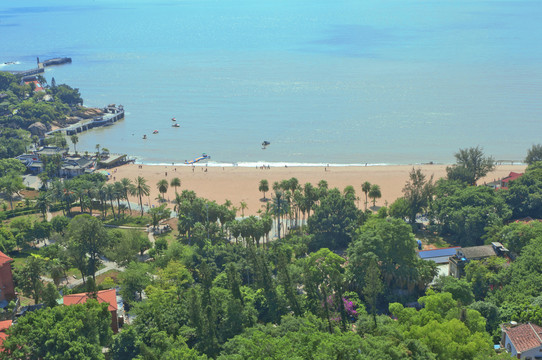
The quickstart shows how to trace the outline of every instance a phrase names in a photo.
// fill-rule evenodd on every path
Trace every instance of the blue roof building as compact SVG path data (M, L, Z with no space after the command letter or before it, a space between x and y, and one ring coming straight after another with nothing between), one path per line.
M428 250L423 250L418 252L419 257L424 260L433 261L438 264L443 264L448 263L450 257L456 254L456 250L461 248L459 247L449 247L445 248L436 249Z

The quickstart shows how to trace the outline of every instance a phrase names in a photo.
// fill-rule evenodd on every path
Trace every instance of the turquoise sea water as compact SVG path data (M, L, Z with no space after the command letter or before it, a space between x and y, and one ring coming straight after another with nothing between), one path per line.
M216 163L243 163L264 162L358 164L453 162L453 153L461 148L479 145L497 159L521 160L532 144L542 142L542 5L540 1L300 0L256 0L118 1L114 0L48 1L22 1L0 3L0 62L18 61L1 69L24 69L34 66L37 55L41 60L58 56L72 56L73 64L47 69L44 77L79 88L87 105L100 107L113 103L125 105L126 119L108 128L90 131L80 137L78 149L94 150L97 143L111 151L131 154L146 163L181 162L207 152ZM263 139L272 143L265 151L259 147ZM176 117L181 127L171 128L171 117ZM156 128L160 134L150 135Z

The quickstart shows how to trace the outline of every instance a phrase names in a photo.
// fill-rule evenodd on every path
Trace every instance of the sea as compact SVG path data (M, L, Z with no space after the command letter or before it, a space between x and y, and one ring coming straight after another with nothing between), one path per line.
M103 107L109 104L124 105L126 117L112 126L81 133L76 150L94 152L97 144L113 153L127 154L143 164L179 164L205 153L211 156L210 165L222 166L287 165L328 165L332 166L439 163L454 163L454 154L461 148L478 146L497 160L521 161L531 146L542 142L542 5L540 0L527 1L479 0L54 0L21 0L0 2L0 71L35 68L36 58L72 57L72 64L47 68L44 77L79 89L87 107ZM180 127L172 128L173 116ZM262 149L262 141L271 143Z

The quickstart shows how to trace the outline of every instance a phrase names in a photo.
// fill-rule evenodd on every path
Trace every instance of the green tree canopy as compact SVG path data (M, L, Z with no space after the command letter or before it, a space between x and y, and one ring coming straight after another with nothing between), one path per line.
M460 149L455 155L456 161L456 165L447 168L448 178L450 180L461 180L473 186L477 181L488 173L494 170L495 166L495 162L493 158L489 156L485 156L481 147L478 146L465 149Z
M314 235L313 241L310 245L310 249L318 249L324 247L333 249L346 247L350 243L353 232L362 223L364 215L356 206L354 200L343 196L338 189L333 189L328 191L326 196L320 200L320 204L315 209L314 213L308 220L308 225L309 233Z
M542 144L534 144L528 151L525 159L525 163L529 165L539 161L542 161Z
M436 196L431 206L431 215L434 220L441 234L451 236L452 240L463 246L483 245L482 237L486 232L486 227L496 224L500 224L511 216L511 211L502 198L495 190L484 186L473 187L475 186L464 187L460 183L442 179L437 182Z
M108 310L108 303L99 304L94 300L90 299L84 304L46 308L38 311L30 312L18 319L17 323L8 330L9 335L3 344L5 350L0 353L0 359L42 359L46 360L59 359L105 359L102 349L103 346L108 346L111 342L112 331L111 326L111 315Z

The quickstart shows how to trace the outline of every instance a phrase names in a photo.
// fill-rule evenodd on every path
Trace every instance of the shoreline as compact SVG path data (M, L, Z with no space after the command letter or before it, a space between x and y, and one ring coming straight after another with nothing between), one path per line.
M432 174L435 181L446 175L446 167L451 165L436 164L410 165L335 166L295 166L262 168L253 166L221 166L201 163L194 166L182 164L168 165L148 165L135 163L108 169L111 175L108 182L114 182L126 177L133 181L138 176L145 177L150 188L150 196L143 198L144 205L160 205L156 199L159 193L156 185L159 180L166 179L170 182L175 176L181 180L181 187L176 190L180 193L184 190L194 190L197 196L222 204L229 199L235 207L239 208L242 201L249 207L245 210L245 216L257 214L259 210L265 208L266 202L261 201L263 195L258 189L260 180L264 179L268 180L270 190L265 195L267 199L271 199L273 182L296 177L301 185L309 182L316 186L321 179L327 181L330 189L336 187L341 191L347 186L353 186L359 199L355 204L360 208L364 208L365 195L361 190L361 184L366 181L380 186L382 197L376 201L377 207L388 205L403 195L402 191L412 168L420 168L428 179ZM507 176L511 171L524 172L527 165L498 165L495 170L480 180L479 184L496 180ZM175 191L171 186L164 197L172 201L175 197ZM168 202L168 207L172 208L174 203ZM130 201L134 201L135 197L130 197Z

